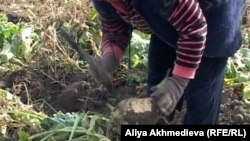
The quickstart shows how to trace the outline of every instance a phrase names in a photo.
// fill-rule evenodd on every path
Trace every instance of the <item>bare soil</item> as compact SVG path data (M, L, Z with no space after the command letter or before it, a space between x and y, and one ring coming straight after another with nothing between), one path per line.
M123 81L122 83L118 83L112 90L108 90L91 79L87 73L78 72L68 74L61 70L62 74L57 74L64 77L64 83L52 81L50 78L40 73L29 70L23 70L6 75L0 80L4 86L9 89L14 94L20 96L23 102L27 104L33 104L37 110L41 110L50 115L51 115L59 111L66 112L73 112L88 111L97 112L106 115L107 117L114 116L110 113L117 108L119 108L120 102L126 99L138 97L145 97L144 90L143 92L144 87L132 86ZM220 118L220 124L250 124L250 103L242 102L238 86L234 88L225 89L222 100ZM150 124L150 121L154 121L158 120L155 124L182 124L182 120L185 113L185 107L182 112L177 111L172 121L167 121L163 117L163 122L152 116L152 112L146 112L149 110L155 110L149 102L145 101L143 102L148 103L148 107L141 107L139 103L133 103L139 106L132 105L138 108L132 109L135 113L131 114L131 109L125 109L120 107L124 111L119 113L115 112L112 114L121 115L115 118L118 118L125 114L129 115L133 115L136 113L141 115L141 119L134 119L134 117L126 117L132 122L142 121L142 123ZM120 123L113 123L111 138L118 139ZM153 116L157 114L157 112L153 112Z

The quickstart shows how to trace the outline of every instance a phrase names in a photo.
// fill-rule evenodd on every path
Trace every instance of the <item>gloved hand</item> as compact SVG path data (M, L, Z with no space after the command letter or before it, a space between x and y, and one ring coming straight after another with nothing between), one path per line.
M189 79L184 78L174 75L172 77L168 77L166 78L160 83L156 86L151 89L153 92L151 95L152 98L154 102L158 107L162 113L163 114L166 116L167 116L173 111L182 95L183 95L184 90L188 84L189 80Z
M92 63L90 64L89 65L89 71L91 75L97 82L101 83L104 87L109 88L112 86L113 73L115 69L118 65L119 63L118 59L117 59L111 54L105 54L99 59L93 59Z

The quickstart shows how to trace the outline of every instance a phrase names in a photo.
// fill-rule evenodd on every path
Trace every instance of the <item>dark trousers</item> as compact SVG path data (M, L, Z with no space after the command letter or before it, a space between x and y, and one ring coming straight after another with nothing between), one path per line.
M222 95L224 79L225 69L227 62L227 58L213 58L203 57L200 65L196 73L195 79L191 80L186 88L182 98L181 99L176 108L181 108L183 101L185 100L187 107L187 112L184 120L184 124L217 124L219 115L221 99ZM149 51L148 63L149 67L148 71L147 88L147 93L150 94L151 92L150 87L158 84L163 79L166 77L167 71L169 69L173 69L174 65L174 61L176 57L175 49L171 47L166 44L156 36L152 35L151 40Z

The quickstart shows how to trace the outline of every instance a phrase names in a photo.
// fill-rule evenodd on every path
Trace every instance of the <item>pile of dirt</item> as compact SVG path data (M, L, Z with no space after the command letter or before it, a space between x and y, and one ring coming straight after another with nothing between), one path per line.
M125 99L139 97L145 93L141 89L137 89L137 86L132 86L125 83L119 86L116 86L113 90L108 90L93 80L88 73L77 72L73 73L66 73L67 70L61 70L62 74L57 74L64 78L64 83L57 82L51 81L53 80L40 72L34 72L34 70L28 70L23 70L11 73L0 79L0 80L5 86L7 88L15 95L20 96L23 102L27 104L32 104L36 105L38 109L43 103L47 114L53 114L58 111L69 112L87 111L88 110L99 112L107 115L110 114L111 107L117 105L121 101ZM220 124L245 124L250 122L249 117L249 113L250 103L242 100L240 94L236 92L235 88L225 89L222 99L220 119Z
M87 73L85 74L80 72L72 74L68 74L70 76L64 76L68 73L62 71L62 74L58 74L65 78L64 83L60 82L55 82L48 77L42 73L36 72L29 70L23 70L17 72L11 73L0 79L0 80L4 85L5 88L9 89L11 93L15 95L20 96L23 103L28 104L32 104L39 110L44 110L47 114L51 115L59 111L66 112L92 111L101 113L106 115L109 114L113 106L123 99L133 97L137 95L135 87L123 85L117 86L113 90L108 90L101 85L95 82Z
M232 87L228 89L225 89L225 91L223 95L222 100L220 116L220 124L233 125L233 124L238 125L249 124L250 122L250 102L246 101L245 99L245 102L242 98L241 92L238 87Z

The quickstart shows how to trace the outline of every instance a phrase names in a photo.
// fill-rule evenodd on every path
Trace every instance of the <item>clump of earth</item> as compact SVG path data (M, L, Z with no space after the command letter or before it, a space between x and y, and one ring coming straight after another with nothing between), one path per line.
M236 89L238 88L230 88L226 90L225 91L222 98L221 110L219 119L220 124L226 124L230 125L235 124L239 125L240 124L249 124L250 122L250 102L246 101L248 100L243 100L241 95Z

